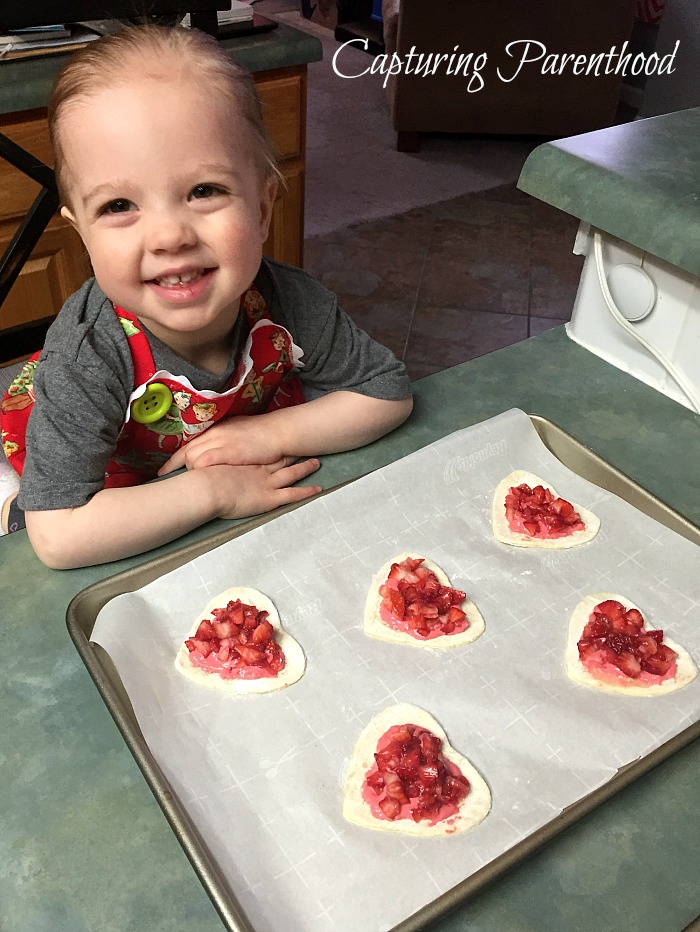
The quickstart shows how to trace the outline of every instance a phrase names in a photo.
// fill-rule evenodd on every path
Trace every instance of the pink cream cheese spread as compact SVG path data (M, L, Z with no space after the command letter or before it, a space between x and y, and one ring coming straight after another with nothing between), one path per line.
M272 674L265 668L253 665L234 665L234 657L226 661L221 661L213 650L208 656L204 657L199 650L189 652L189 658L192 665L208 673L216 673L223 679L233 679L248 680L264 678L273 678Z
M575 524L568 526L565 530L557 532L553 532L545 526L538 522L538 530L536 534L530 535L526 530L524 526L524 519L521 517L508 520L509 529L513 532L537 539L554 539L566 537L577 531L581 531L585 529L584 523L580 521Z
M379 805L380 800L384 799L387 794L386 787L378 794L367 784L367 776L378 771L376 761L367 773L362 789L362 797L369 806L374 817L385 821L396 821L400 819L412 819L412 808L419 797L409 797L409 803L401 806L398 816L392 820L386 818ZM423 820L431 826L446 820L448 825L452 824L449 820L458 814L459 808L451 802L442 806L434 820ZM393 734L397 732L403 726L392 726L380 739L377 745L377 750L381 751L389 745ZM458 767L448 760L444 759L445 766L449 773L456 776L462 776L461 772Z
M611 685L624 687L629 686L648 686L660 684L675 677L678 669L675 660L669 669L663 676L642 670L637 678L627 676L613 664L601 660L602 650L590 655L581 662L583 666L590 675L601 681Z
M439 628L429 632L426 636L421 636L413 629L409 625L406 619L400 619L392 612L387 609L384 604L380 604L380 617L391 629L400 631L409 635L420 641L425 641L442 636L451 636L465 631L469 626L469 622L466 616L459 622L455 622L453 631L447 635ZM394 589L398 589L398 580L390 578L384 584L389 588Z

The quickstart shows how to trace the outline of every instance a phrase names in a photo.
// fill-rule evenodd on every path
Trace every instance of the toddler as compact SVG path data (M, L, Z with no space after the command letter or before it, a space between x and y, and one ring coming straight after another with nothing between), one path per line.
M406 370L391 352L370 339L338 308L334 295L302 271L261 256L280 179L252 80L211 38L195 30L145 26L100 39L73 55L57 78L48 107L63 215L78 230L90 257L94 274L66 303L50 328L43 351L24 368L3 399L2 432L4 452L21 479L18 501L33 548L47 566L65 568L115 560L159 546L214 518L238 518L264 512L321 491L317 485L294 485L319 469L318 455L356 448L390 432L407 418L413 405Z

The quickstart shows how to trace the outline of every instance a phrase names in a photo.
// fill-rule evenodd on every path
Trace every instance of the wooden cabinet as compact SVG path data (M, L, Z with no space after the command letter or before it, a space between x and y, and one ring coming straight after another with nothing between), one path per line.
M265 255L300 267L303 261L304 176L305 164L306 65L254 73L254 77L263 108L265 122L280 158L280 168L286 184L280 188L274 207L270 232L264 248ZM21 345L14 339L23 329L50 322L69 295L79 288L91 273L89 260L80 238L58 212L52 219L0 310L0 363L24 352L24 345L15 352L12 347ZM40 189L38 184L0 158L0 256L4 252ZM48 165L54 166L44 109L0 117L0 132Z
M305 150L306 146L306 66L254 74L255 80L263 111L264 121L278 154L285 185L280 187L274 207L271 228L264 249L266 255L295 266L303 266Z

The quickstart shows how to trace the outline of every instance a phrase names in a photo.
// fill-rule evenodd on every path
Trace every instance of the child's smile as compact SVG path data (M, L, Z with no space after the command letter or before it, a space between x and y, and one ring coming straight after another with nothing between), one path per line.
M199 268L195 269L184 269L176 271L168 271L155 277L145 284L152 286L157 295L165 302L184 303L200 300L210 285L215 271L214 269Z
M261 181L251 153L254 141L246 128L236 133L232 131L231 100L206 91L171 62L165 62L162 74L134 73L127 82L76 101L61 117L71 204L66 214L73 220L86 245L98 283L113 302L137 315L154 334L176 351L191 357L197 346L225 341L238 314L239 299L257 274L269 223L276 184Z

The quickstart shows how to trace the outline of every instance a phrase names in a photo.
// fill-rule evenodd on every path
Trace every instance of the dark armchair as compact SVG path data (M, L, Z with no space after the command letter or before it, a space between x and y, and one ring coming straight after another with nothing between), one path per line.
M459 75L446 73L449 62L444 58L434 75L406 74L405 69L389 78L387 89L393 125L398 135L397 149L417 152L420 132L569 136L614 124L623 74L605 73L606 60L599 62L598 75L573 72L573 59L568 59L561 74L542 73L543 66L560 65L562 53L585 56L586 62L615 50L618 55L631 35L635 17L635 0L429 0L383 0L384 38L387 55L395 53L404 67L410 52L453 55L452 70L457 70L458 56L472 54L471 64L462 63ZM516 71L523 52L530 60ZM613 69L620 59L610 58Z

